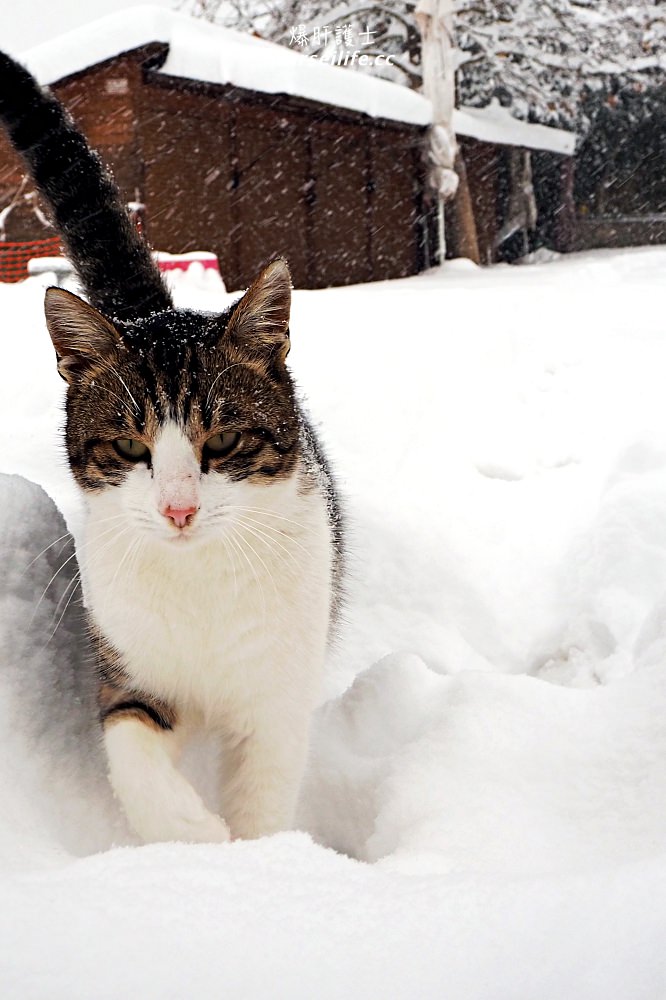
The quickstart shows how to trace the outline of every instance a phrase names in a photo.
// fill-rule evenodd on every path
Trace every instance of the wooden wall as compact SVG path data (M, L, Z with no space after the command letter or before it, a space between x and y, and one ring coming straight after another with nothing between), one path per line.
M231 90L230 99L153 74L143 90L139 115L150 241L178 252L204 247L218 253L226 282L233 288L245 287L265 262L280 253L288 258L296 286L313 288L415 274L421 266L421 130L342 121L319 107L318 113L282 107L280 98L252 100Z

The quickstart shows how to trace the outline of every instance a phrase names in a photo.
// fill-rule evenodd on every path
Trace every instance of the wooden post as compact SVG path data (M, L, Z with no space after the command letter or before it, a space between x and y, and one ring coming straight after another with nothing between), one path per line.
M460 149L458 149L455 166L459 179L459 185L452 206L456 233L455 244L455 249L457 256L465 257L477 264L481 263L476 224L473 205L464 160Z

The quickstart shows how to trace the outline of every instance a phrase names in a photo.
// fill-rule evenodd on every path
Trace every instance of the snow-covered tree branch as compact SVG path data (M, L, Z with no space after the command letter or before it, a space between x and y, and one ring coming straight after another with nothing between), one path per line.
M462 102L482 106L495 96L521 117L533 117L539 120L582 124L587 116L586 101L590 91L628 84L645 87L658 82L658 72L666 67L666 6L651 0L642 0L630 5L621 0L464 0L457 0L455 25L459 64L458 82Z
M642 89L656 85L666 66L666 4L660 0L506 0L454 0L454 26L459 102L482 107L495 97L519 117L582 126L587 118L588 97L592 91L627 85ZM324 3L319 0L184 0L187 9L209 19L277 41L311 54L314 37L330 48L340 44L343 28L347 39L364 34L369 52L392 54L391 65L371 66L367 69L418 89L421 77L420 38L414 14L415 0L347 0L341 3ZM294 44L296 28L301 29L299 46Z

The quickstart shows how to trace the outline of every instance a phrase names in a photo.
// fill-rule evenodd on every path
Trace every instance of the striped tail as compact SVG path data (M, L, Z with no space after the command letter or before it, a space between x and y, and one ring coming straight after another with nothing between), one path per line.
M10 57L0 51L0 123L4 124L15 148L23 157L38 188L50 206L57 229L91 303L108 318L133 319L172 307L171 299L148 247L133 223L112 178L59 101L39 85L29 72Z

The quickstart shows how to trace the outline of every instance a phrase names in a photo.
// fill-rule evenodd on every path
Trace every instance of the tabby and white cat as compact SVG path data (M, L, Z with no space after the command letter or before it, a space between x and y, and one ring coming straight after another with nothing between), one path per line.
M230 837L255 837L290 827L306 756L310 718L317 699L326 648L338 602L342 544L338 505L328 467L297 401L285 361L289 347L290 275L284 259L273 260L228 312L215 316L175 309L145 243L132 226L115 185L57 100L10 58L0 54L0 117L48 204L90 302L55 287L46 291L46 320L67 389L66 445L72 472L86 499L87 519L80 555L99 674L99 705L111 783L136 833L145 840L225 841ZM177 768L179 753L190 736L200 729L220 735L225 763L221 816L212 813Z

